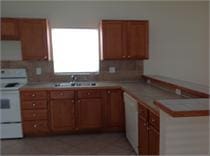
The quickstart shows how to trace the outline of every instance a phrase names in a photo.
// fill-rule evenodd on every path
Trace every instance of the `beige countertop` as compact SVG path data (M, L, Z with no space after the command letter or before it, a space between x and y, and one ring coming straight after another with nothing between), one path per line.
M130 82L124 81L126 82L96 82L96 86L78 87L73 87L69 86L69 87L64 86L60 87L55 87L55 83L30 83L21 88L21 90L40 89L44 89L44 90L48 89L52 90L53 89L78 89L101 88L105 88L109 87L114 88L121 88L127 92L132 96L138 100L136 101L138 101L145 104L147 106L153 110L157 113L159 112L159 109L154 103L155 100L172 99L182 99L185 97L177 95L174 93L164 90L157 88L148 84L143 81L138 81Z
M167 100L159 100L155 101L155 104L159 107L164 111L171 115L171 116L176 117L184 117L201 116L209 116L210 114L210 106L209 99L207 98L202 98L198 99L185 99Z

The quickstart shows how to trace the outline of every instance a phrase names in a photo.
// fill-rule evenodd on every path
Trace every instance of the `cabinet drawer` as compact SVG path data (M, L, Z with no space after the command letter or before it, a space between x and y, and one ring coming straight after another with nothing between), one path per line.
M53 99L74 99L74 91L51 91L50 94L50 98Z
M46 99L47 97L47 92L45 91L23 91L25 92L21 92L21 96L22 100L35 100Z
M48 123L47 121L24 121L23 124L23 130L24 134L40 134L47 133L49 132Z
M24 121L37 120L47 120L48 116L47 114L47 110L24 110L22 113L22 117Z
M78 91L78 98L88 98L97 97L101 97L101 91L99 90L82 90Z
M45 100L42 100L38 101L22 101L21 104L22 109L46 109L47 107L47 101Z
M148 118L148 113L149 115L148 110L147 108L146 108L141 104L139 106L139 116L145 119L146 121Z
M149 115L149 123L153 126L155 126L153 127L159 130L159 117L152 112L150 110Z

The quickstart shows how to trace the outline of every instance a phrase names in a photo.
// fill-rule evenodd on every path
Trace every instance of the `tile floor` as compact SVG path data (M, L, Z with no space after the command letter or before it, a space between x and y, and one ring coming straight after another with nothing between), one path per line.
M5 155L9 155L13 154L18 155L136 155L133 149L125 137L125 134L121 133L103 133L101 134L83 134L65 135L45 137L29 137L23 139L1 140L1 154Z

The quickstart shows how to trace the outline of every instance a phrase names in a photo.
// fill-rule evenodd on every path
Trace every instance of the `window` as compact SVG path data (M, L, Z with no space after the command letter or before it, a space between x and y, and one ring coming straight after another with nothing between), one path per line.
M52 29L52 40L53 52L54 68L54 72L57 73L84 73L99 72L99 47L98 30L96 29Z

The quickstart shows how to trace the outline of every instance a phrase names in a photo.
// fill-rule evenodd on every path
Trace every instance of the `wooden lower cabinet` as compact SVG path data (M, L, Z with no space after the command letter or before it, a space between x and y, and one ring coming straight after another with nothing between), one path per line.
M51 127L52 131L66 131L73 130L75 127L75 119L74 115L75 105L74 100L51 100L50 103L50 109Z
M125 129L125 123L124 125L125 119L124 106L122 94L122 90L120 89L109 89L111 90L107 90L107 100L106 104L107 114L107 118L106 120L107 124L106 126L107 128L112 130L113 129L117 130L122 131Z
M157 116L152 112L148 109L140 105L139 110L139 154L142 155L159 155L159 140L160 142L159 135L159 117Z
M148 138L149 142L149 155L155 155L159 154L159 131L154 128L151 126L149 126L149 131L148 136L149 140Z
M82 99L78 100L77 106L78 108L77 128L80 130L87 129L99 129L103 127L103 103L101 98L93 98L89 99Z
M148 155L148 149L149 139L148 140L149 136L148 138L149 134L148 136L147 123L148 125L147 121L146 121L140 117L139 118L139 154L142 155Z

